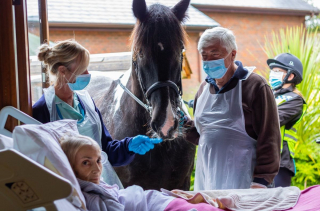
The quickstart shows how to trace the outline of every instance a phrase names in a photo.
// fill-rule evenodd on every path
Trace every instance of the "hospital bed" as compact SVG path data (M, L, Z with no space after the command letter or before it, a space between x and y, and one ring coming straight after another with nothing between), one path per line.
M16 119L26 124L41 124L41 122L40 122L17 109L11 106L7 106L3 108L2 108L0 112L0 134L10 137L12 137L12 132L11 132L4 128L9 115Z
M56 211L69 210L67 211L81 210L73 206L69 199L73 192L74 188L70 182L53 171L56 171L48 159L45 157L45 166L41 165L18 151L13 149L14 145L11 132L5 129L5 124L9 115L26 124L41 124L41 123L15 108L11 106L6 106L0 112L0 193L0 210L20 211L31 210L41 210Z
M57 210L54 201L68 197L72 191L72 187L69 181L54 173L15 150L11 149L4 150L0 150L0 210L8 210L12 211L29 210L39 207L43 207L47 210Z
M0 112L0 195L0 210L29 210L38 207L43 207L47 210L63 211L86 210L84 198L72 170L66 157L63 153L59 145L54 139L60 136L63 130L70 131L77 131L76 124L70 124L66 121L59 121L59 127L55 129L55 123L49 123L53 126L48 131L47 127L44 132L38 131L23 131L29 126L23 127L16 127L14 134L4 129L5 122L9 115L26 124L40 124L40 123L22 112L12 107L5 107ZM320 210L320 202L319 198L320 192L320 186L314 186L301 192L301 195L297 203L293 208L287 209L284 211L313 211ZM27 142L28 136L36 136L37 143ZM65 124L61 130L61 122ZM216 208L217 211L223 211L222 209ZM34 156L33 150L37 152ZM13 144L12 136L15 141Z

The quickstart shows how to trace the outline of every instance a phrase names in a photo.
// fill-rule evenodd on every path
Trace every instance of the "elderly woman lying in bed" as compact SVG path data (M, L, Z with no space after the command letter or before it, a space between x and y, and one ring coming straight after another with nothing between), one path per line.
M161 192L154 190L148 190L144 191L140 186L131 186L125 189L121 189L116 185L110 185L101 180L102 166L103 159L99 145L95 141L88 137L79 135L73 137L69 136L63 137L60 142L62 148L66 155L77 178L86 201L87 209L93 211L98 211L113 210L117 211L122 210L152 210L159 211L163 210L168 211L173 204L176 208L175 211L189 210L193 209L200 210L216 210L218 209L206 203L193 204L181 199L173 197ZM179 205L179 208L175 206Z
M71 208L71 206L77 210L86 210L86 206L90 211L99 210L122 210L139 211L160 210L171 211L194 210L205 210L224 211L220 208L227 208L230 210L252 211L253 210L265 211L276 210L295 211L308 210L320 210L320 204L318 198L320 191L320 185L311 187L301 192L301 196L299 199L300 191L297 187L262 189L213 190L197 192L186 192L178 190L165 191L166 194L154 190L144 191L140 186L132 186L121 190L115 185L109 185L98 179L101 174L101 163L105 166L101 160L101 151L97 144L91 139L81 136L77 132L77 122L72 120L61 120L41 125L22 125L15 128L12 135L13 148L59 175L69 180L74 189L63 205L60 210L76 210ZM118 184L117 180L112 180L113 168L105 168L109 174L103 179L111 184ZM65 137L66 133L75 135L63 139L60 144L58 141L62 136ZM195 204L194 203L205 202L209 204ZM186 199L174 198L170 196L180 197ZM79 183L75 175L79 178ZM215 207L218 203L219 208ZM63 152L62 147L67 155Z

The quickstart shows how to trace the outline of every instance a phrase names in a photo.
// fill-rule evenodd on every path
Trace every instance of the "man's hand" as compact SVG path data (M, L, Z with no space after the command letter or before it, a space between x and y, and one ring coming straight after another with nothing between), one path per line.
M262 189L267 188L266 186L258 183L252 182L250 188L251 189L259 189L264 188Z

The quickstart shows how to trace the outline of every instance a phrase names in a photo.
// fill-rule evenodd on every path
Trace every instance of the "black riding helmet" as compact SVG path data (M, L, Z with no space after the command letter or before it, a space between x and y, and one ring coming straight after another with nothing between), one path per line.
M268 66L269 64L270 69L277 67L285 69L287 72L287 74L285 78L284 79L283 83L294 83L295 85L300 84L303 78L303 67L301 61L295 56L289 53L283 53L278 55L273 59L268 59L267 62ZM296 76L290 81L288 81L288 77L292 73Z

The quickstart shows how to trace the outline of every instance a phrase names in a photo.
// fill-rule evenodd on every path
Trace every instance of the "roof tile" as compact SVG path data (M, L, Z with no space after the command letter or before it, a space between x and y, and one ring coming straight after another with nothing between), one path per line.
M292 10L299 10L309 12L319 12L319 9L313 6L302 0L192 0L191 3L193 5L205 5L216 6L237 7L246 7L271 9Z
M134 25L136 21L132 11L132 0L67 0L48 0L48 15L49 23L86 23L115 24ZM219 25L218 23L197 9L190 5L187 11L189 18L184 24L188 27L211 27ZM29 20L37 21L38 17L38 11L37 0L28 0L28 16ZM147 5L150 5L154 3L160 3L169 6L173 6L179 1L175 0L147 0Z

